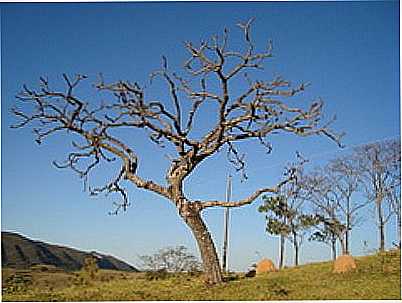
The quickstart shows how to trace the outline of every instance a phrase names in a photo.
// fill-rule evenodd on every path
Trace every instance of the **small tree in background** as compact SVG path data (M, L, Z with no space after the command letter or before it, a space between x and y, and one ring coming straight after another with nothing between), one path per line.
M316 230L308 239L330 244L334 261L337 255L336 248L337 239L341 243L342 253L346 255L346 248L344 238L346 230L345 226L342 222L342 218L340 212L340 206L338 196L333 183L324 169L320 168L316 168L313 172L303 177L302 185L303 189L303 196L309 201L312 206L313 211L315 215L316 225L315 223Z
M346 155L348 156L339 157L332 160L325 167L325 172L332 184L333 198L337 201L339 206L338 209L343 220L345 228L343 229L339 221L338 220L326 221L330 225L329 229L342 231L344 230L344 253L349 254L350 250L350 234L352 230L359 222L360 217L359 216L358 211L367 205L370 202L360 198L356 198L356 194L363 188L359 171L356 167L353 155Z
M397 247L401 248L401 194L400 189L401 191L400 184L398 185L400 186L396 186L390 189L387 193L386 199L391 206L396 218L396 229L397 239L396 243L394 243Z
M316 222L314 226L316 230L310 235L309 240L312 241L316 241L324 243L330 245L332 252L332 257L334 261L337 256L336 244L337 240L342 239L346 229L346 226L340 222L337 218L333 217L325 217L321 215L317 215L315 218ZM343 254L347 254L344 246L342 246L343 250L342 249Z
M392 204L392 192L396 190L400 185L401 150L400 141L394 140L388 140L378 143L365 145L361 147L355 148L354 153L356 166L359 171L360 177L364 185L367 201L371 201L375 206L377 214L377 223L379 234L379 251L385 251L385 226L389 221L395 209Z
M142 267L149 271L164 271L172 273L186 272L191 273L198 272L202 270L202 265L196 257L189 252L185 246L178 246L174 247L168 247L161 249L157 252L152 255L144 255L139 257L142 263Z
M300 210L295 209L291 215L289 221L291 234L289 238L293 245L294 249L294 265L297 266L299 265L299 251L304 239L306 232L312 227L316 225L317 220L315 214L308 214L304 213Z
M259 206L258 211L266 213L266 230L269 234L274 235L280 235L280 244L279 263L278 268L281 269L284 264L285 242L290 233L288 224L287 223L286 207L285 204L286 204L284 196L277 196L273 197L263 196L263 205Z
M316 216L314 215L305 213L302 208L303 207L304 199L299 194L301 188L299 186L296 180L282 187L279 195L270 197L266 196L263 196L264 203L257 209L261 212L266 213L266 231L270 234L280 236L281 243L280 248L279 268L283 267L285 239L288 238L293 245L294 251L294 265L298 267L299 261L299 250L303 240L305 232L310 228L316 224Z

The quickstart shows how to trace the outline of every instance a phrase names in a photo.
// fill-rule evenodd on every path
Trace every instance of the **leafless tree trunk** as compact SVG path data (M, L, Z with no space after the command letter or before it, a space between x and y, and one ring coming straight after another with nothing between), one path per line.
M358 167L360 176L364 183L367 200L375 203L377 215L377 223L379 235L379 251L385 251L385 226L391 217L394 211L392 207L391 203L385 203L387 194L400 185L400 142L395 140L388 140L380 143L370 144L355 149L355 161Z
M299 262L299 245L297 237L297 233L295 232L293 232L293 238L294 254L294 265L297 266L298 266Z
M346 234L345 232L344 237L341 238L340 241L342 253L342 255L348 254L348 252L346 248Z
M218 283L222 281L222 275L218 257L215 246L213 242L212 238L204 222L201 217L200 213L196 211L191 211L182 217L191 230L197 242L200 251L206 277L207 282L211 284Z
M355 227L358 216L358 211L369 203L368 201L358 202L355 194L361 190L362 183L358 167L356 166L356 162L352 154L347 156L339 157L330 161L325 170L332 184L333 198L337 201L339 210L341 214L339 217L341 218L345 225L344 235L340 239L342 250L342 254L350 254L350 234L353 227Z
M281 269L284 267L285 249L286 237L289 236L285 233L281 233L280 236L280 250L279 263L279 267L277 268ZM288 218L284 217L282 222L286 225L287 223L287 219Z
M397 232L398 242L397 246L400 248L401 248L401 214L399 211L397 214L397 221L396 228Z
M391 205L392 209L392 211L395 215L396 219L396 229L397 241L395 244L397 247L401 248L401 201L400 186L400 182L397 182L394 187L390 188L390 189L387 193L386 200L387 198L387 203Z
M279 260L279 264L278 268L281 269L283 268L284 264L285 245L285 243L286 237L284 235L280 235L280 247Z
M399 194L396 194L394 198L394 212L396 216L396 225L397 241L397 245L400 249L401 247L401 209L400 198Z
M333 260L335 261L337 257L336 242L336 236L334 236L336 235L332 236L331 242L332 256Z
M304 176L303 185L302 185L305 192L306 200L310 201L310 202L315 209L316 216L320 218L316 227L317 231L313 235L313 239L329 244L331 248L333 257L336 259L336 242L339 241L342 249L342 253L346 253L346 246L345 239L346 227L344 223L342 222L341 211L342 194L339 192L333 177L332 173L327 166L326 168L318 167L308 175Z
M351 228L351 225L350 216L347 216L346 220L346 224L345 241L345 254L349 254L350 253L349 246L349 236Z
M129 206L129 199L123 184L128 181L138 188L150 191L163 197L175 205L180 216L191 230L199 247L207 282L214 284L222 281L222 275L214 244L200 213L209 207L240 207L251 203L264 193L276 193L280 187L293 178L293 169L289 169L286 177L275 186L261 188L240 201L206 201L190 199L186 196L184 186L186 179L201 163L226 148L229 162L246 178L244 157L238 149L237 144L246 140L257 141L270 153L272 147L266 140L270 135L280 132L293 134L302 137L314 135L324 135L340 145L340 135L334 133L328 128L333 119L322 125L320 123L323 104L322 100L315 101L305 109L287 105L282 98L295 97L306 89L305 83L295 87L279 76L269 81L252 79L248 72L262 68L264 60L272 57L272 42L263 52L256 52L250 33L252 20L239 24L245 46L242 51L228 50L228 30L224 30L222 37L214 36L210 41L203 41L197 46L190 42L184 44L190 58L184 63L185 76L170 71L166 57L162 57L161 69L151 74L151 81L160 80L166 85L166 98L170 103L149 99L143 86L135 82L123 81L107 84L101 75L96 87L108 101L100 102L83 100L75 94L77 86L88 78L84 74L73 77L63 74L66 90L52 88L48 79L40 76L40 89L31 89L24 85L17 98L24 106L14 108L13 113L21 120L13 126L19 128L33 123L37 144L56 133L73 136L73 149L64 163L53 162L57 168L72 168L83 180L91 195L103 193L119 193L123 201L113 204L117 207L112 213L116 214ZM166 185L141 177L135 139L129 140L121 134L121 130L141 130L160 148L170 147L166 157L170 159L170 167L165 177ZM95 166L119 160L120 169L112 180L104 186L94 188L88 185L89 176ZM217 105L215 114L209 116L216 119L216 124L201 135L195 135L192 131L201 107L207 103ZM245 81L244 90L238 92L229 90L233 85L237 85L241 75Z
M380 244L379 249L380 251L384 251L385 249L385 240L384 221L382 209L382 199L377 197L376 202L378 218L378 222L379 234Z

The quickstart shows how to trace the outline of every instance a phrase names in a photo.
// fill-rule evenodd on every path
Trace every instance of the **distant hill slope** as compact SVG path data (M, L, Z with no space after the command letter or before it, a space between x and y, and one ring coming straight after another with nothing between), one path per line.
M24 269L37 264L42 264L53 265L68 271L78 270L82 267L85 257L91 255L97 258L97 263L99 268L126 271L138 271L137 269L130 265L113 257L100 254L96 252L86 252L62 246L49 244L39 241L32 240L18 234L10 232L1 232L1 241L2 245L1 249L2 259L2 266Z

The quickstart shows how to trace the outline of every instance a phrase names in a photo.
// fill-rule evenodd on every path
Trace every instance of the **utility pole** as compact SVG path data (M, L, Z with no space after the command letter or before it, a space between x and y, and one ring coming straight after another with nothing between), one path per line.
M224 273L227 272L227 257L228 237L229 217L229 207L226 207L224 211L224 234L223 249L223 253L222 268ZM232 184L231 175L228 175L226 193L226 201L229 202L231 198L232 192Z

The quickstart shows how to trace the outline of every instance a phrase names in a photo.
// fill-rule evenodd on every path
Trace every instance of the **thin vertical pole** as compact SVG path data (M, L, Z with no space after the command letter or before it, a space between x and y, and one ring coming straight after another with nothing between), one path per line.
M229 218L229 207L226 207L224 213L224 231L223 252L223 259L222 264L223 272L227 272L227 258L228 238ZM229 175L227 180L226 197L226 201L228 202L230 201L232 192L231 175Z

